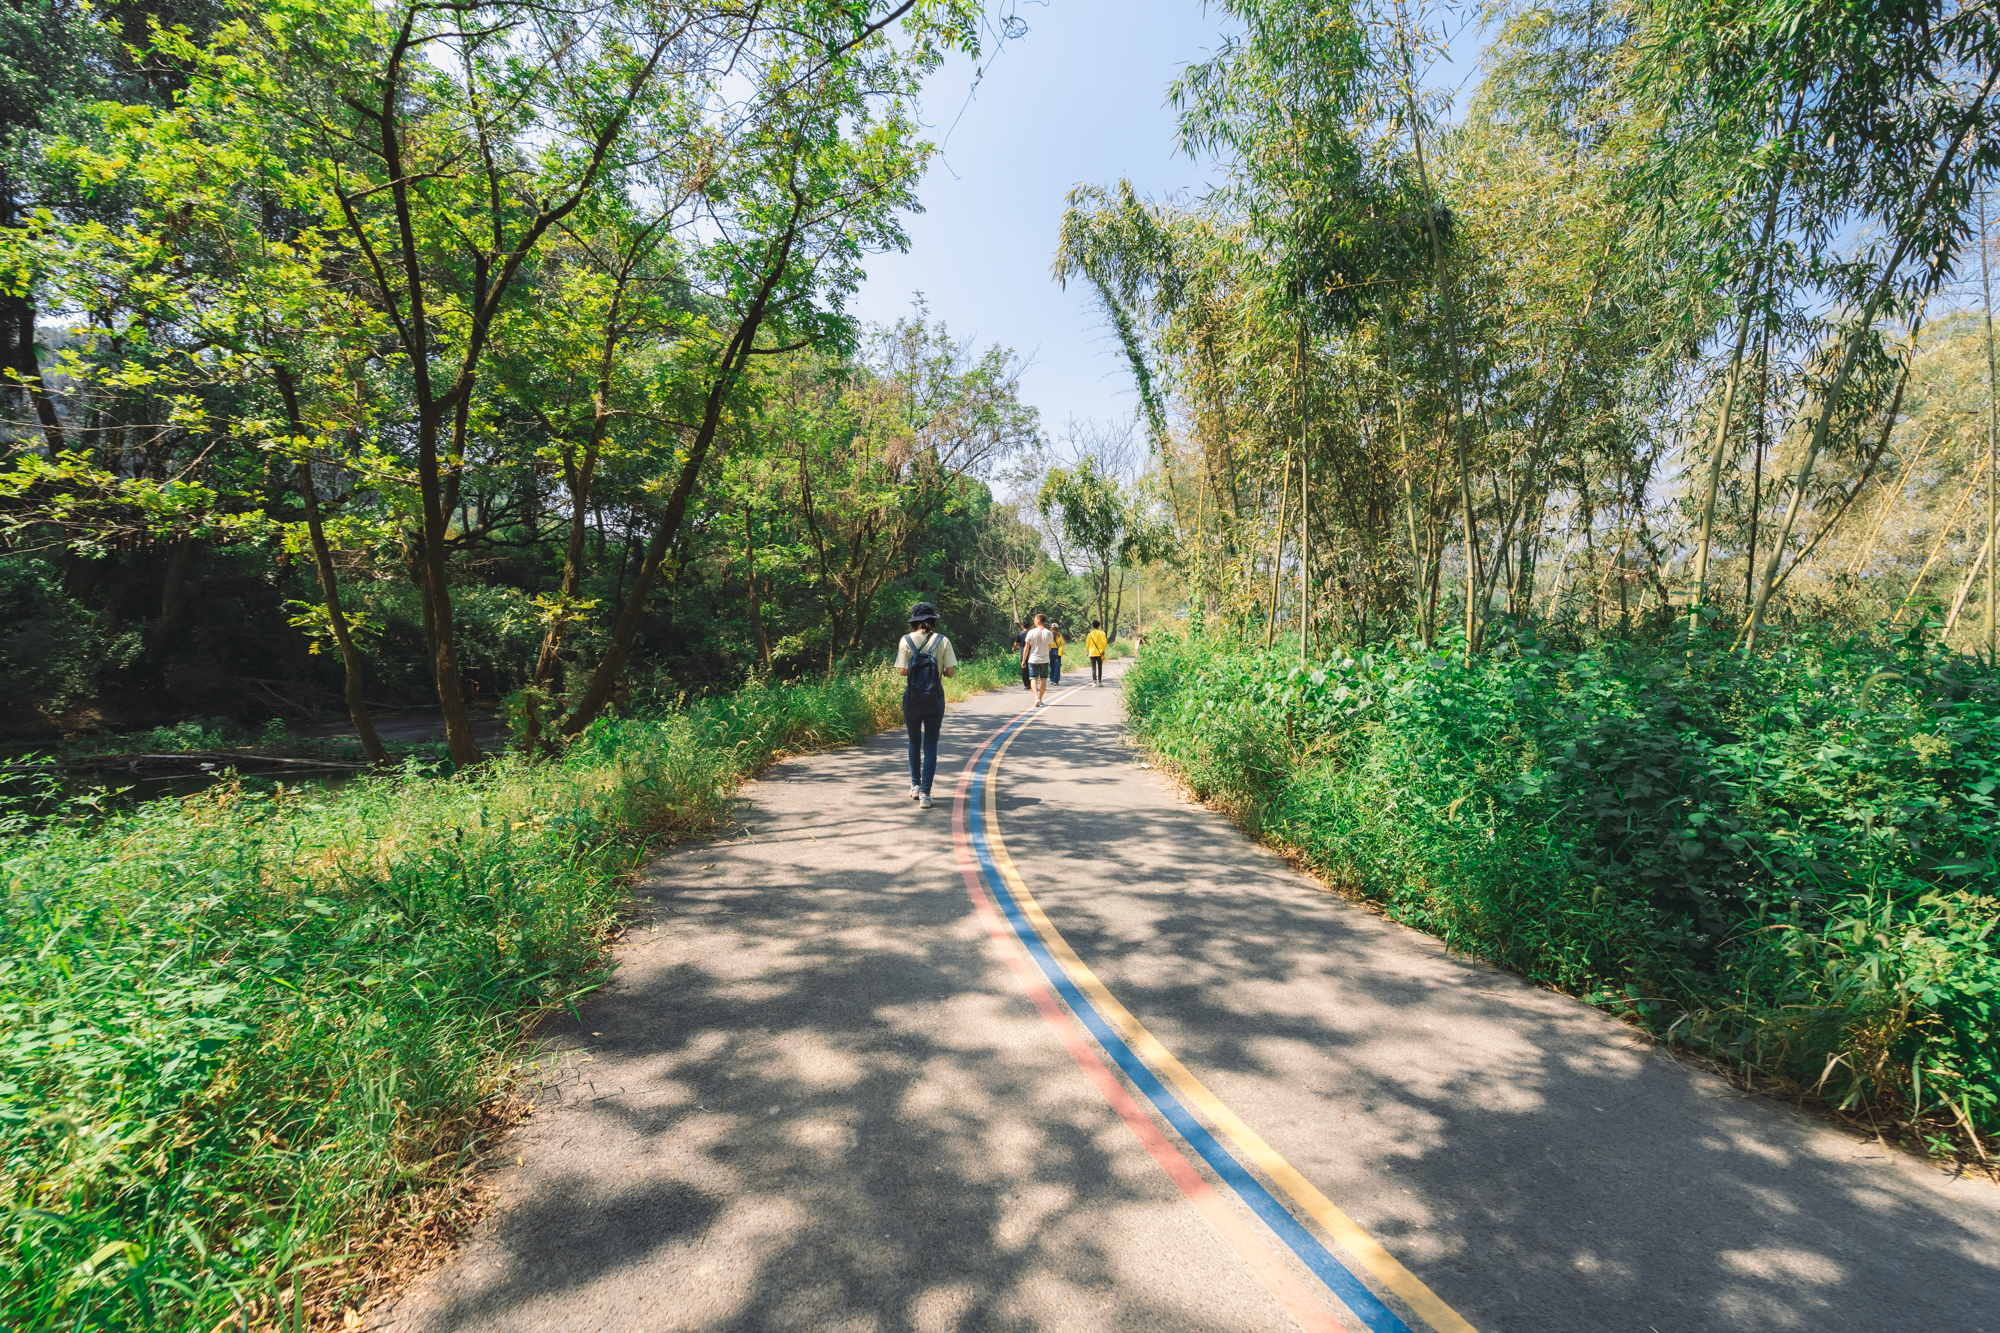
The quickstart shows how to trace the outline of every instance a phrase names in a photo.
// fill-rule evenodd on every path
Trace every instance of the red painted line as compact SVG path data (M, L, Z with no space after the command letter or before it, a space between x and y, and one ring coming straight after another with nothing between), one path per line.
M972 903L1029 999L1054 1030L1066 1051L1164 1172L1251 1269L1290 1316L1306 1333L1347 1333L1346 1329L1252 1232L1143 1111L1071 1021L1020 948L985 887L970 846L966 823L970 782L980 758L997 738L998 732L983 743L963 768L954 796L952 826L954 846Z

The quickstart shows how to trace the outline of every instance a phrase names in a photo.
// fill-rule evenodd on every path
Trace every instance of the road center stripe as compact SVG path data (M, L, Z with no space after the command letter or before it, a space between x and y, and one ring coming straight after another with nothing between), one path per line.
M1438 1333L1476 1333L1472 1325L1443 1302L1216 1097L1116 1000L1068 945L1033 898L1008 855L999 825L993 772L1035 712L1031 709L1003 726L979 750L960 779L960 800L978 802L981 817L971 822L972 849L990 889L1017 938L1087 1030L1183 1138L1294 1253L1376 1333L1409 1333L1407 1326L1261 1184L1162 1083L1155 1069L1309 1216L1346 1248L1382 1285L1402 1299Z
M969 764L960 777L953 812L953 840L973 904L1024 990L1079 1067L1169 1178L1244 1261L1305 1333L1348 1333L1308 1287L1297 1280L1270 1249L1261 1242L1144 1113L1063 1012L1028 959L1022 956L1015 937L993 904L967 835L966 812L974 765ZM994 743L990 737L975 757L975 763Z

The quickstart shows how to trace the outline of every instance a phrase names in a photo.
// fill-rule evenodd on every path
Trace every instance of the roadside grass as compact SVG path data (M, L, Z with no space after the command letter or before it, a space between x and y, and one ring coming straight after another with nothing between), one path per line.
M1299 666L1295 654L1157 636L1125 676L1125 699L1142 743L1195 791L1332 880L1457 948L1571 992L1640 1026L1935 1153L1986 1161L2000 1132L2000 820L2000 681L1979 665L1909 637L1894 643L1791 641L1749 660L1716 647L1650 647L1614 642L1561 650L1521 636L1466 667L1460 655L1393 652Z
M900 679L879 669L815 683L756 683L657 717L600 720L553 762L506 756L450 777L415 762L329 790L228 782L194 797L112 812L72 804L63 818L10 821L0 848L0 1180L10 1210L0 1258L0 1326L10 1330L200 1330L275 1319L295 1301L323 1323L363 1299L378 1270L384 1233L448 1220L495 1125L535 1022L599 986L630 876L660 839L700 835L725 818L738 782L778 757L854 742L900 718ZM1012 662L965 662L946 692L955 699L1013 680Z

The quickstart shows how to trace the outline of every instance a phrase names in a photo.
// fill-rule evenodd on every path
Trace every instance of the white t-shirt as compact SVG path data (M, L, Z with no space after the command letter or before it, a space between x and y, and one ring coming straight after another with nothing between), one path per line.
M914 631L904 635L899 641L898 652L895 665L900 670L907 670L913 655L912 648L913 639L917 647L927 647L936 660L941 673L955 668L958 662L949 639L940 634L931 637L927 640L922 631Z
M1028 663L1033 664L1046 664L1050 659L1050 654L1055 638L1054 632L1046 627L1036 627L1028 631L1026 641L1028 652Z

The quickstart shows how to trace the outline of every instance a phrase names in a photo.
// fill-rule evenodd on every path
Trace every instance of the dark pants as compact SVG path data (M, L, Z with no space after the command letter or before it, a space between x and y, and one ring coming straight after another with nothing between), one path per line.
M1061 656L1052 650L1050 654L1049 667L1049 680L1052 687L1059 684L1062 664Z
M1024 656L1021 665L1021 677L1025 689L1033 689L1029 666Z
M938 740L945 710L942 700L927 711L916 711L906 707L904 713L909 742L909 757L912 785L927 793L930 791L936 766Z
M1093 656L1089 658L1093 681L1101 684L1103 677L1104 658L1100 656Z

